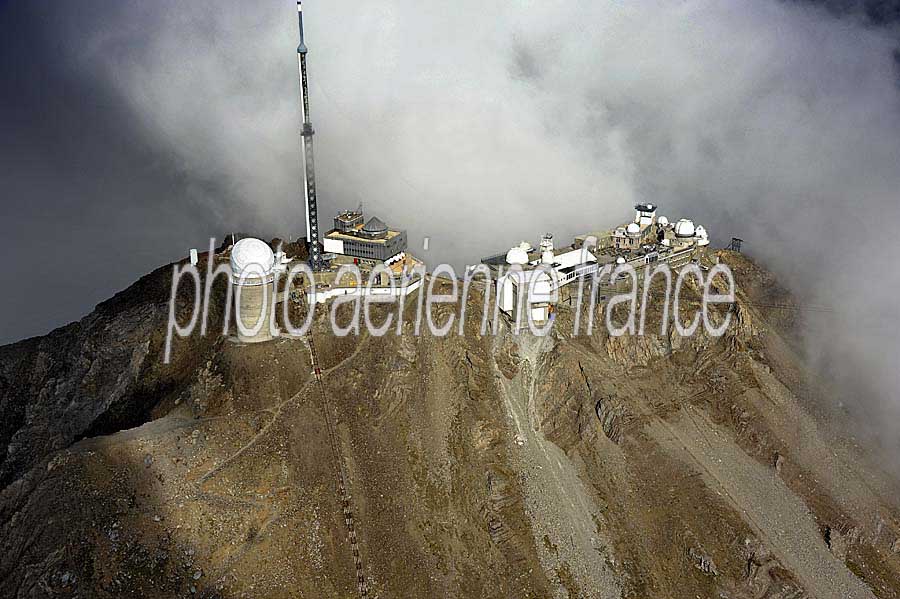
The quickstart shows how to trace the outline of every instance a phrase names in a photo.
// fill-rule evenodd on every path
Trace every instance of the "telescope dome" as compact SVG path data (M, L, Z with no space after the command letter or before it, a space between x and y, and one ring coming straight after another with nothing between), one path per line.
M509 250L506 256L507 263L512 265L516 264L521 265L527 264L529 261L528 253L522 246L516 246Z
M261 240L254 238L245 238L237 242L232 248L230 261L232 273L235 280L239 280L246 271L246 279L257 279L266 277L272 273L275 263L275 256L268 244Z
M687 238L695 236L695 228L694 224L691 220L685 219L681 219L676 223L675 228L675 233L677 237L682 238Z

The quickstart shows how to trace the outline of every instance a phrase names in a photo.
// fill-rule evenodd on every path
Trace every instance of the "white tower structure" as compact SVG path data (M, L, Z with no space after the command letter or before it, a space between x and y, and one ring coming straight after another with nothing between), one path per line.
M541 262L544 264L552 265L555 259L553 241L553 236L551 233L547 233L542 236L540 244L541 256Z
M275 300L274 293L275 256L268 244L256 238L246 238L237 242L232 248L230 262L234 290L235 312L237 323L237 336L240 341L250 343L269 341L272 337L269 315L272 311L272 304Z
M636 214L634 222L639 225L642 230L654 223L656 218L657 205L646 203L644 204L638 204L635 206Z

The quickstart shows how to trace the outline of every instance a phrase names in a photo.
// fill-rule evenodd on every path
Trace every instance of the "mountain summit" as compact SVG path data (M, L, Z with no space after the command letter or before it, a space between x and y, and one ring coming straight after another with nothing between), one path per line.
M738 287L731 325L723 337L681 337L649 313L647 326L655 335L611 337L599 326L591 335L572 336L573 308L561 304L551 335L513 334L504 323L496 336L480 334L480 318L470 318L461 336L414 335L410 317L399 335L335 337L322 310L307 337L246 345L212 334L177 340L169 365L162 361L171 268L159 269L77 322L48 335L0 348L0 597L357 597L359 571L370 598L796 598L900 597L900 494L890 477L877 471L866 452L845 438L842 412L824 408L834 391L807 370L796 335L796 302L766 271L739 253L721 251L717 257L733 269ZM477 314L483 301L476 289L466 308ZM222 312L213 307L210 330L221 330ZM352 534L348 535L348 508L338 484L352 503ZM182 311L194 302L189 292L177 298ZM438 319L457 307L437 306ZM682 309L697 310L697 293Z

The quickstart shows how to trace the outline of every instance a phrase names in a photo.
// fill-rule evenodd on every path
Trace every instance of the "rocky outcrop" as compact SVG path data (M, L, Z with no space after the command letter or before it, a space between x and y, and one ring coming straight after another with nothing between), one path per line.
M171 286L172 266L166 266L144 277L126 290L100 305L81 321L56 330L47 335L0 348L0 452L0 489L9 484L49 453L65 448L78 439L137 426L148 420L155 407L171 394L177 393L194 374L204 355L218 339L218 333L201 339L199 335L176 341L170 365L164 365L162 359ZM185 312L193 308L193 289L184 284L176 298L181 323L189 319ZM221 331L222 301L211 301L210 322L212 331ZM225 297L222 277L213 291L218 298Z

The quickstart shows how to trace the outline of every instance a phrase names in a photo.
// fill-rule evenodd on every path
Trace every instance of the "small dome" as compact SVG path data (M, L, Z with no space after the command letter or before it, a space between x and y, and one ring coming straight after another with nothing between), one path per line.
M247 279L264 277L272 273L275 263L275 256L268 244L261 240L253 238L244 238L237 242L231 250L230 262L233 276L236 281L240 279L243 273L247 270Z
M693 237L695 234L695 227L693 222L687 219L681 219L676 223L675 228L675 232L676 236L680 238L684 238Z
M627 227L625 232L629 235L636 235L640 233L640 226L636 223L630 223Z
M669 225L669 221L667 217L663 216L660 216L657 220L657 222L660 226L665 227Z
M620 264L619 265L627 263L624 257L618 257L616 260L616 264Z
M706 239L707 237L708 239L708 234L704 227L702 225L698 225L695 230L695 236Z
M513 265L517 264L522 265L529 263L529 259L527 251L520 246L517 246L509 250L506 256L507 263Z
M362 227L362 233L371 237L386 235L388 231L387 225L377 217L373 217Z

